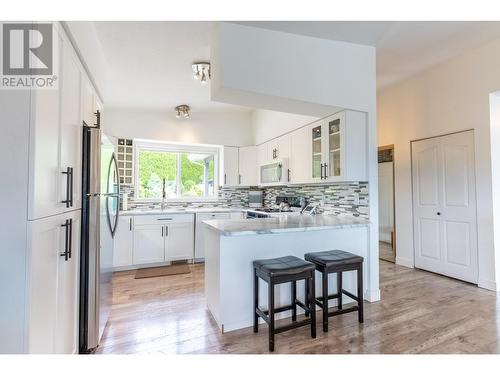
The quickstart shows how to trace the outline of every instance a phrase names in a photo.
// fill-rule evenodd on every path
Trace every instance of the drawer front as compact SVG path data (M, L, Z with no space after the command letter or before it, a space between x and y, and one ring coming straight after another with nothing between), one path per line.
M231 213L217 213L213 212L215 213L203 213L197 214L197 221L214 220L219 220L230 219L231 217Z
M169 215L139 215L135 216L134 221L134 225L151 225L166 224L174 222L175 223L185 223L194 222L194 214L171 214Z

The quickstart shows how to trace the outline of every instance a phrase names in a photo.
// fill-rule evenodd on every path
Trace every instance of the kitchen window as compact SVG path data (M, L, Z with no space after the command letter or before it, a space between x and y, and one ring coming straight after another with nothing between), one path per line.
M137 199L154 200L162 199L163 191L165 189L165 198L171 200L198 200L213 199L217 197L219 146L202 146L170 144L148 141L135 141L135 194Z

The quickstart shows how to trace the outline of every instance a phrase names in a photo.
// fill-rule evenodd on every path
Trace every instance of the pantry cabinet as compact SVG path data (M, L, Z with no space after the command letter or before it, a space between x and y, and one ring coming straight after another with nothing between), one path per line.
M81 68L76 55L69 42L65 41L59 33L55 31L60 48L57 56L59 69L58 89L50 90L31 90L31 117L30 152L29 201L28 216L31 220L45 217L81 208L81 112L81 83L82 75Z
M30 236L29 240L30 250L28 287L29 297L28 320L28 352L37 354L76 353L78 338L77 334L78 324L78 284L80 224L80 211L70 213L38 220L29 223Z

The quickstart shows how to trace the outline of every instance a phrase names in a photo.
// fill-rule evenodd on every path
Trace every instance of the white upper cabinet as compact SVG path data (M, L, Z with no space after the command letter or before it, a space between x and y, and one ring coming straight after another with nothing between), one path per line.
M308 126L310 172L309 177L309 182L361 181L367 181L366 118L364 113L352 111L343 111Z
M239 147L239 178L240 186L254 186L258 185L258 178L257 147L253 146L247 147Z
M301 128L296 130L290 134L290 149L294 152L290 152L289 163L289 183L295 184L306 183L310 181L310 165L309 158L305 157L309 152L309 133L308 128Z
M239 185L239 160L238 162L239 156L238 147L225 146L223 152L223 172L221 178L222 178L221 185L224 186L230 187Z

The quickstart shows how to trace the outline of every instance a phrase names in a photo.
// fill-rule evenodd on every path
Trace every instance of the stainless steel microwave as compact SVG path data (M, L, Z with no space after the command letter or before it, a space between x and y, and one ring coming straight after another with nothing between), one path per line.
M286 184L288 181L288 159L287 158L267 164L260 165L260 185L275 185Z

